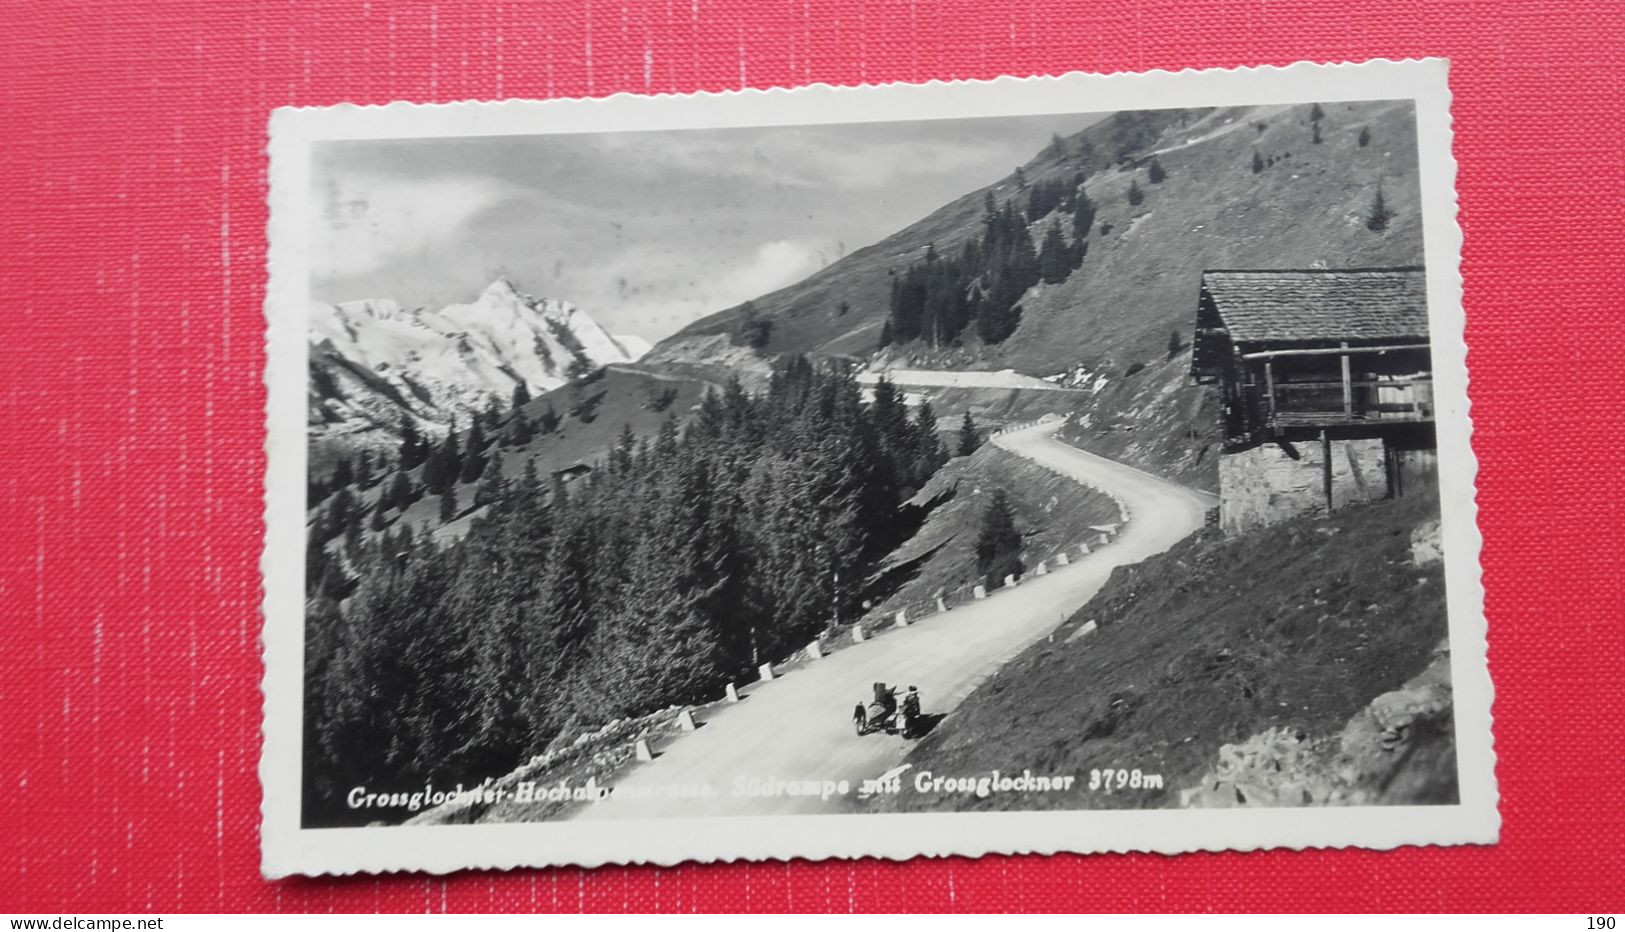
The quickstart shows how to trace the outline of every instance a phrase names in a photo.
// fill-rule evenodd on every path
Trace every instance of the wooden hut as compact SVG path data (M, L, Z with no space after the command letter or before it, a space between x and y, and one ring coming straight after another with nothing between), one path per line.
M1201 277L1191 372L1195 382L1217 386L1221 395L1225 453L1238 454L1272 443L1294 462L1300 459L1299 443L1318 442L1326 508L1332 507L1334 443L1380 440L1386 495L1401 494L1411 460L1431 469L1435 444L1431 359L1424 269L1418 267L1321 270L1208 270ZM1352 452L1348 461L1360 477Z

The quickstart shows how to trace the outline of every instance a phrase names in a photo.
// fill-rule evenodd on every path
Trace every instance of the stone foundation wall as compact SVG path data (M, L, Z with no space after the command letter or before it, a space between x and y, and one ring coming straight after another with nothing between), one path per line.
M1220 527L1226 535L1235 535L1307 512L1325 514L1322 445L1317 441L1294 445L1301 458L1293 460L1278 446L1270 444L1219 457L1220 493ZM1383 440L1377 439L1335 441L1331 443L1333 500L1335 509L1388 496Z

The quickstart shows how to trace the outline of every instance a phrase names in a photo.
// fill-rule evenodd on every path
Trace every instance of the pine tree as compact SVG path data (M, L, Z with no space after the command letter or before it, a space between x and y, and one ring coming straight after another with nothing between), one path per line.
M1325 115L1323 110L1319 104L1314 103L1310 112L1310 119L1312 123L1317 124L1323 119Z
M1265 166L1264 160L1258 150L1254 149L1251 162L1251 170L1253 174L1258 174L1262 172Z
M402 418L401 435L402 439L399 448L398 459L401 469L409 470L423 464L428 454L428 446L418 429L414 418L408 415Z
M1167 359L1172 360L1180 353L1183 348L1182 342L1178 330L1171 331L1168 343L1168 350Z
M1357 139L1359 147L1364 148L1368 146L1371 139L1370 131L1368 127L1362 127Z
M964 413L958 432L958 447L957 456L967 456L975 452L983 442L969 410Z
M438 494L456 482L462 469L462 455L455 418L453 420L442 442L429 457L424 466L423 477L426 488L432 494Z
M1166 172L1157 158L1153 157L1148 169L1148 178L1151 183L1155 184L1159 184L1166 178Z
M1321 131L1319 122L1312 123L1312 143L1317 144L1322 143Z
M1382 186L1380 182L1365 217L1365 223L1368 229L1374 232L1380 232L1385 231L1394 214L1387 207Z
M915 458L913 466L912 486L917 489L923 486L949 458L940 439L938 422L929 401L922 401L916 412L914 425L915 449Z
M542 434L550 434L558 428L561 421L561 416L549 402L548 406L538 419L538 425Z
M503 458L500 453L493 452L487 459L475 494L474 503L475 507L498 504L506 495L506 482L502 469Z
M456 486L452 483L440 495L438 518L442 524L449 523L457 517L458 509Z
M1014 181L1018 190L1026 190L1028 186L1028 182L1023 166L1016 166L1014 173Z
M460 465L457 481L463 483L471 483L477 481L484 471L486 458L481 454L486 445L480 425L476 422L471 429L467 448Z
M1096 206L1080 188L1073 211L1072 261L1074 267L1080 267L1088 249L1088 236L1096 216Z
M516 410L510 415L502 437L502 444L507 447L518 447L528 443L532 437L533 427L531 421L523 412Z
M1022 538L1006 493L1002 490L995 490L984 515L976 546L977 560L977 572L989 589L1002 585L1005 575L1019 575L1024 569L1020 558Z
M363 449L358 457L354 472L356 484L360 488L368 488L373 482L373 463L370 451Z
M1065 280L1070 273L1072 264L1068 248L1060 229L1060 222L1057 218L1047 229L1038 257L1040 273L1045 282L1056 284Z
M405 511L415 499L416 495L412 480L403 468L396 472L391 484L381 497L380 502L394 508Z
M1052 133L1052 138L1045 151L1050 157L1058 159L1064 157L1065 153L1065 145L1058 133Z
M511 402L511 408L516 411L529 403L531 399L527 383L522 380L516 382L512 393Z
M384 496L380 495L372 510L369 527L372 532L377 533L384 531L387 526L387 514L388 506Z
M330 488L337 489L351 485L354 481L354 472L349 459L340 457L335 465L329 484Z
M1131 184L1127 192L1127 200L1130 205L1138 206L1144 201L1144 193L1139 187L1136 181L1131 180Z

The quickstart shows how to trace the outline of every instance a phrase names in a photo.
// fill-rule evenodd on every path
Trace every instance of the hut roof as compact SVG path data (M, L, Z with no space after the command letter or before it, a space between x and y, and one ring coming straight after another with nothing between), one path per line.
M1365 341L1399 338L1426 340L1428 333L1425 274L1421 267L1328 270L1212 270L1203 272L1201 283L1232 342Z

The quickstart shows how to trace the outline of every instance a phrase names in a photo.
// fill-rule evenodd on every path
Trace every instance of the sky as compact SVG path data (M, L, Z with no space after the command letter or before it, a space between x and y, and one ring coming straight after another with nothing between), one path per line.
M875 242L969 191L997 181L1037 154L1055 132L1068 136L1098 119L1095 114L919 122L601 134L504 136L326 142L314 152L313 298L330 302L390 297L408 306L438 306L471 300L489 283L504 274L526 293L575 302L611 331L658 340L689 322L800 280L845 253Z

